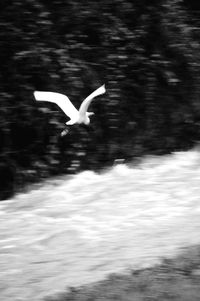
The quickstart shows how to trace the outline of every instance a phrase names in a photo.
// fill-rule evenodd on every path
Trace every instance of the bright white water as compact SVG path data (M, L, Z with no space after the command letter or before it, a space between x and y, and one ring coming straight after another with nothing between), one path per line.
M37 301L45 295L51 295L70 286L86 284L101 279L111 272L117 272L125 269L145 267L153 264L165 256L170 257L176 254L180 248L200 243L200 154L197 149L189 152L178 153L173 155L147 159L137 168L118 165L111 170L99 175L92 172L84 172L70 179L65 178L52 180L25 194L18 195L11 200L0 203L0 293L2 301Z

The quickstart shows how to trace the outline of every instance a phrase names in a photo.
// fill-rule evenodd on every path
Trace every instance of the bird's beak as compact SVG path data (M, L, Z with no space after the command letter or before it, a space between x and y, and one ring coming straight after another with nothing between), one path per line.
M88 116L91 116L95 114L94 112L88 112Z

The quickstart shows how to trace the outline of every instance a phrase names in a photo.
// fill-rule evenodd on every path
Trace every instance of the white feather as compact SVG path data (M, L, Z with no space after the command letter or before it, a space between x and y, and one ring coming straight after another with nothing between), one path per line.
M34 94L35 99L38 101L45 101L57 104L70 119L74 119L78 118L79 113L78 111L71 102L68 97L62 94L53 92L45 92L35 91Z
M78 111L71 102L68 97L62 94L53 92L48 92L36 91L34 92L34 96L37 101L47 101L52 103L56 103L70 119L66 124L71 125L77 123L82 123L89 124L90 120L88 116L91 114L87 112L87 110L92 100L97 96L105 93L106 92L105 87L105 85L103 85L88 96L82 103Z
M105 85L101 86L101 87L97 89L86 98L82 103L79 109L79 114L81 115L85 115L90 104L93 99L97 96L105 93L106 92L105 87Z

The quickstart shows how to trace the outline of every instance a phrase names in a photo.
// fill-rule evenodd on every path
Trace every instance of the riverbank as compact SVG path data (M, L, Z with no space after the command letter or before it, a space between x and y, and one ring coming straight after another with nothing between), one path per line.
M60 294L54 297L45 298L45 301L99 301L101 300L112 301L116 300L121 301L166 301L170 300L179 301L200 301L200 246L195 246L181 252L183 253L172 259L163 259L162 263L153 267L140 270L129 271L127 275L114 274L110 276L105 280L92 285L79 288L71 288L68 292Z

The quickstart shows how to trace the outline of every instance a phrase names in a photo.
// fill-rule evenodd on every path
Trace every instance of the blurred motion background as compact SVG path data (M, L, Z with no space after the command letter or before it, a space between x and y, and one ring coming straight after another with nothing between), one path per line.
M130 161L148 154L164 154L180 150L186 150L198 143L200 134L200 14L200 5L195 1L169 0L152 1L142 0L89 0L85 1L75 0L52 0L48 2L43 0L10 1L6 0L0 3L0 42L1 46L0 59L0 200L8 198L15 192L23 189L26 185L54 175L76 173L82 170L98 170L111 165L116 159ZM61 137L60 133L65 127L66 118L62 111L54 104L36 103L33 96L34 90L52 91L66 94L77 108L86 96L105 82L107 93L92 103L92 109L95 113L90 126L72 126L66 136Z

